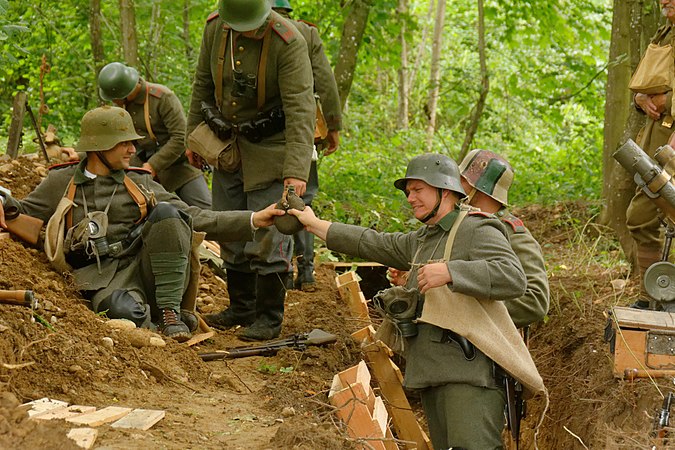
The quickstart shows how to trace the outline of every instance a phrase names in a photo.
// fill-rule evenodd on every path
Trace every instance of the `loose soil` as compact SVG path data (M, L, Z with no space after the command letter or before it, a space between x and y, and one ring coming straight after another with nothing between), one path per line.
M87 302L73 288L71 279L52 270L43 252L8 238L0 240L0 289L33 289L41 307L33 315L28 308L0 304L0 448L33 449L68 449L77 447L65 434L73 427L61 420L45 421L29 420L21 403L47 397L79 405L114 406L166 410L166 417L148 431L123 431L100 425L95 448L104 449L278 449L333 449L358 448L332 413L326 397L334 374L358 363L361 351L348 335L364 325L350 317L335 287L335 273L330 266L317 267L317 292L288 291L282 338L319 328L339 336L336 345L310 348L302 352L285 348L276 355L204 363L196 354L245 344L236 337L236 330L218 331L215 337L191 348L168 340L165 347L146 346L150 333L140 329L133 333L114 329L88 309ZM625 382L612 377L612 356L603 338L609 307L630 304L637 294L637 281L629 277L629 266L620 263L618 248L607 231L595 223L594 206L578 203L547 207L531 206L517 211L542 245L550 274L551 308L546 322L532 327L530 349L548 389L550 403L537 437L540 449L606 448L651 449L651 429L665 394L674 390L672 380ZM10 188L18 199L26 195L45 175L44 166L34 159L23 157L16 161L0 158L0 185ZM226 286L207 266L203 266L197 309L203 313L218 311L228 305ZM521 449L534 448L534 429L546 403L542 397L528 402L528 415L523 424ZM424 427L424 419L414 392L410 394L411 402ZM626 280L625 288L616 289L616 280Z

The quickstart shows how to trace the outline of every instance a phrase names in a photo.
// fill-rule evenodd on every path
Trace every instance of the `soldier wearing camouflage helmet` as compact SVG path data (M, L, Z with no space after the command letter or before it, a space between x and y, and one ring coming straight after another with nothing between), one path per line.
M185 150L185 138L186 116L180 101L170 89L164 85L148 82L141 77L136 69L117 62L112 62L103 67L98 75L99 93L101 98L127 110L131 115L136 132L144 137L134 142L137 150L132 159L131 165L148 169L168 191L174 192L187 204L207 209L211 209L211 194L202 172L190 164Z
M521 266L509 244L504 226L495 216L483 212L460 210L459 204L465 193L461 185L459 168L451 158L438 154L423 154L409 161L405 177L395 181L394 186L404 192L416 218L426 225L410 233L382 233L366 228L321 220L308 207L303 211L292 210L309 231L325 240L329 249L412 272L405 288L420 293L416 317L420 317L425 294L432 288L445 287L451 291L486 300L509 300L522 296L527 283ZM408 389L419 389L434 448L501 448L505 400L503 387L494 377L494 362L465 338L449 330L417 320L417 335L405 337L406 368L404 384ZM448 260L444 256L450 232L455 233ZM476 317L464 317L466 321L478 321Z
M50 260L59 271L72 271L75 284L91 302L92 309L111 318L128 319L140 327L156 327L166 336L181 341L189 339L197 324L194 308L196 291L188 289L188 282L194 286L199 275L198 258L190 260L194 229L205 232L209 239L232 240L251 240L257 227L269 226L278 212L273 205L260 212L215 212L189 206L155 182L149 172L141 168L129 167L136 150L133 143L142 137L135 132L131 116L123 108L104 106L87 112L82 119L80 140L75 148L86 155L81 161L55 166L39 186L22 201L7 195L1 196L0 226L5 227L4 209L21 212L41 219L47 224L45 250Z
M214 172L212 186L214 210L258 209L280 199L286 186L295 185L295 192L301 196L305 193L311 164L316 116L312 72L306 43L293 24L272 10L270 0L219 0L218 11L209 16L205 25L200 53L194 78L187 130L188 136L203 120L220 136L231 140L234 147L241 154L241 167L230 173L218 166ZM253 243L220 243L221 253L227 273L229 308L206 317L207 324L224 329L240 325L247 327L240 334L241 339L262 340L276 338L280 333L283 320L286 289L292 278L292 238L272 228L257 232Z
M290 20L302 35L307 43L314 81L314 90L318 98L327 129L324 137L319 129L315 132L315 148L312 158L312 164L305 194L302 198L306 205L311 206L313 199L318 192L319 184L317 163L318 157L317 149L322 150L324 156L330 155L336 151L339 144L339 132L342 128L341 107L337 85L330 63L326 55L317 27L313 24L300 20L294 20L289 16L292 9L289 0L273 0L272 9ZM316 282L314 276L314 250L313 235L302 229L294 235L294 242L298 273L294 283L294 288L312 292L316 287Z
M512 248L518 257L527 278L527 288L524 296L504 302L515 325L520 328L543 320L549 309L549 287L545 263L540 246L520 219L508 210L508 192L513 180L514 172L510 164L500 155L488 150L475 149L468 153L459 166L462 178L462 184L468 196L467 203L483 211L496 215L505 225Z

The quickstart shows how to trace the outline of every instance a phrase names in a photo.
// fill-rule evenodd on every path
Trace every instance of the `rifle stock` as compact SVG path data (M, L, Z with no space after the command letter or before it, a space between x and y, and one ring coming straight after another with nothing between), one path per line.
M279 349L289 347L303 350L308 346L312 345L316 346L337 342L337 336L323 331L319 329L315 329L308 333L297 334L287 339L278 340L259 345L243 346L231 348L214 352L204 353L197 354L204 361L211 361L240 358L252 356L270 356L276 354Z
M34 217L18 213L15 218L10 219L6 218L7 230L22 240L33 245L37 244L43 224L42 220ZM9 214L8 208L4 211Z

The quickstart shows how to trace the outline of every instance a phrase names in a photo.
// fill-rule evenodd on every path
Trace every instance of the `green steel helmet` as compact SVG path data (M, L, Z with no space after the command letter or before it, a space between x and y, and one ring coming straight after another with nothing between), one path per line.
M405 177L397 180L393 183L395 187L405 192L406 186L408 180L421 180L433 187L450 190L459 195L460 199L466 197L466 194L461 186L459 168L454 160L445 155L439 154L423 154L412 159L408 164Z
M459 166L462 175L469 184L477 190L484 193L504 205L508 205L508 191L513 181L514 176L514 172L510 164L502 157L491 151L476 149L468 153Z
M80 138L75 150L79 152L90 152L110 150L118 144L122 142L138 140L144 138L136 133L132 119L128 112L125 109L113 106L104 106L88 111L82 118L81 123Z
M139 72L134 68L130 67L118 62L112 62L103 67L100 72L98 77L99 91L100 97L107 101L119 99L123 99L133 92L140 78Z
M235 31L244 32L258 29L264 22L271 10L271 0L220 0L218 9L221 20Z
M289 12L293 10L288 0L272 0L272 8L284 9L285 10L289 11Z

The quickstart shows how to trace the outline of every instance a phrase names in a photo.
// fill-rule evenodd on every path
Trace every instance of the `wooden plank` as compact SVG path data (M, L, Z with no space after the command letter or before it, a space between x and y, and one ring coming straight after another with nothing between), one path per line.
M382 267L383 265L379 263L375 262L326 262L322 263L328 266L332 266L334 268L340 268L361 267Z
M370 386L371 376L365 361L362 360L356 365L337 374L344 388L352 384L361 384L367 392L367 390Z
M336 283L338 287L340 287L350 282L358 282L358 278L355 271L348 271L336 277Z
M26 111L26 93L22 91L17 93L13 102L12 115L7 144L7 153L12 159L16 159L18 155L18 149L21 143L23 124Z
M33 417L44 412L56 409L64 408L68 406L67 402L51 399L45 397L41 399L29 402L20 406L30 406L30 410L28 412L29 417Z
M365 320L367 323L371 322L368 309L367 303L364 296L359 287L358 281L352 281L339 285L338 289L342 299L346 302L350 310L352 316Z
M130 413L112 424L111 427L115 428L136 429L145 431L149 429L166 416L164 410L157 410L135 409Z
M111 406L89 413L83 414L79 416L67 419L65 420L68 422L95 427L106 423L113 422L125 416L131 412L133 408L118 407Z
M192 338L185 342L185 345L189 347L202 342L213 337L215 334L214 330L209 332L205 333L194 334Z
M91 412L96 411L96 407L91 406L75 405L65 407L53 409L36 415L32 417L33 419L46 420L61 419L65 419L78 416L82 414Z
M615 377L622 378L626 375L626 370L632 371L634 369L641 371L653 372L652 377L656 378L669 376L671 371L675 371L675 356L658 354L648 353L647 346L648 332L641 330L627 330L622 328L620 334L617 330L614 358L614 365L613 372Z
M363 351L364 356L368 361L372 375L380 388L380 393L383 398L389 412L395 432L401 440L416 443L404 448L414 448L428 450L433 449L429 438L419 425L406 396L402 386L403 377L399 369L390 359L392 353L390 349L380 341L364 346Z
M374 337L376 332L372 324L367 326L356 331L351 334L351 337L357 342L362 344L366 344L374 342Z
M91 428L77 428L69 430L67 437L75 441L76 445L82 448L87 449L92 448L94 444L98 434L98 430Z
M613 307L612 311L622 329L623 328L655 329L666 330L675 330L675 313L671 313L663 311L639 310L634 308L622 307Z

